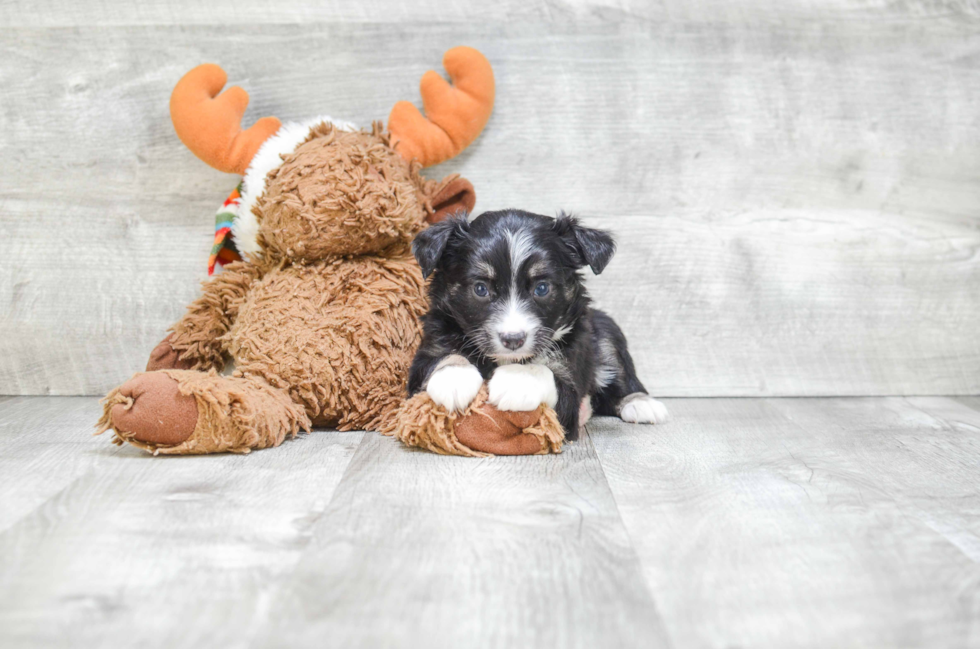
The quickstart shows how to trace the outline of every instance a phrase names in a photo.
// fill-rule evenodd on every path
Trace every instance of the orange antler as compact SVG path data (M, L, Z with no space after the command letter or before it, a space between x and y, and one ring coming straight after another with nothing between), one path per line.
M454 84L450 85L437 73L430 70L421 78L420 89L427 118L410 102L400 101L392 108L388 123L392 144L401 155L408 160L417 159L426 167L448 160L461 152L480 134L492 112L495 90L493 71L487 59L477 50L467 47L456 47L445 53L443 64Z
M176 85L171 95L170 108L172 122L181 141L199 158L216 169L231 173L244 174L260 146L281 127L280 119L265 116L245 131L241 130L241 121L249 101L248 93L236 85L219 95L227 80L227 75L218 65L204 64L189 71Z

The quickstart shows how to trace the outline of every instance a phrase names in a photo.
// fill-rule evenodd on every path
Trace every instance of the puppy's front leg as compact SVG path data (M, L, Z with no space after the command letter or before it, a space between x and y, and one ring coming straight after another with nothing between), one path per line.
M573 385L559 381L557 386L558 392L558 398L555 410L559 421L564 429L566 440L575 441L579 438L580 418L582 410L582 400Z
M456 353L440 360L429 376L424 388L434 402L444 407L451 412L464 410L476 396L483 383L483 378L478 369L464 357Z
M536 364L511 364L498 367L491 378L488 386L490 403L504 411L525 411L534 410L543 403L554 408L558 400L558 395L554 375L547 366Z

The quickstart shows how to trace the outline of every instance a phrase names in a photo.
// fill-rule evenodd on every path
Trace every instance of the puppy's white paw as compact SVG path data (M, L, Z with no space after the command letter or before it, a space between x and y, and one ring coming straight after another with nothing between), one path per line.
M620 407L619 413L621 420L632 423L659 424L666 422L670 417L664 404L643 393L636 393L626 397Z
M498 367L489 381L489 401L501 411L526 411L533 410L543 403L553 407L557 402L557 392L552 371L543 365L531 364L511 364Z
M435 403L442 406L451 412L464 410L472 401L479 391L483 383L483 379L476 367L471 364L464 365L447 365L436 370L429 378L425 390Z

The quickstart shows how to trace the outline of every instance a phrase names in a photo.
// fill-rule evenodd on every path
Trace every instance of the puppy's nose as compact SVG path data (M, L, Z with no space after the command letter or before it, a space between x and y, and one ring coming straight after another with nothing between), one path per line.
M500 340L504 347L511 350L515 350L521 347L526 342L526 333L522 331L518 332L499 333Z

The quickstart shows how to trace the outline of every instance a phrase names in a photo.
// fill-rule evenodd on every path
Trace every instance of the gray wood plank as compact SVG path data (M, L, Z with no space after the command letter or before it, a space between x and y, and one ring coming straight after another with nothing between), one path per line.
M974 410L980 411L980 396L965 396L959 397L956 400Z
M327 638L336 646L465 647L665 647L662 623L639 572L639 567L589 439L567 447L561 455L479 460L443 457L402 447L390 438L369 435L358 450L330 506L314 529L310 546L274 595L269 625L262 630L256 646L311 646Z
M128 7L111 3L89 2L72 3L50 0L34 3L9 0L0 6L0 22L9 27L54 27L143 25L296 24L378 22L387 23L466 22L507 18L541 18L557 7L544 2L523 2L508 0L493 6L476 2L441 3L434 0L410 3L388 1L352 3L340 0L312 3L295 0L286 0L273 5L257 2L231 2L227 0L215 0L205 3L196 3L183 0L147 3ZM573 9L579 3L571 3ZM588 10L587 4L581 10Z
M980 415L949 399L914 399L670 400L673 422L653 430L603 418L591 424L593 442L675 646L867 647L872 646L963 647L980 642L980 570L977 539L980 532L980 498L976 480L980 447ZM953 426L930 412L938 408L969 423Z
M855 399L671 399L672 423L651 429L601 418L560 456L471 460L412 451L378 435L320 433L245 457L155 458L90 437L95 398L0 398L0 646L321 646L326 638L339 646L889 646L966 647L980 643L980 417L976 397Z
M597 305L613 315L627 335L641 379L651 393L663 396L734 395L791 395L795 396L921 394L980 390L980 339L975 326L980 314L980 256L974 254L980 244L978 223L896 219L889 215L837 210L759 210L739 214L595 218L590 223L612 225L621 243L619 255L589 286Z
M176 140L167 118L167 97L179 75L202 60L220 61L253 96L247 119L271 113L288 120L325 112L364 124L385 116L396 99L417 98L417 80L453 44L468 43L484 50L497 68L498 105L486 133L470 151L430 173L462 172L476 184L480 209L519 206L549 214L566 207L620 233L621 253L596 287L600 302L625 323L649 388L662 395L976 394L980 389L980 341L967 333L980 312L977 203L980 198L980 115L979 33L965 3L903 3L873 10L863 3L780 3L789 9L835 17L811 21L749 20L768 11L759 3L739 3L731 15L713 1L645 10L636 5L527 5L529 12L555 12L526 20L454 24L464 5L449 9L449 22L386 20L298 24L176 25L187 4L158 4L119 10L119 20L165 24L0 29L0 75L6 91L0 117L0 232L0 394L101 394L144 365L147 354L196 292L210 244L211 213L237 180L204 167ZM64 12L69 22L111 11L98 4ZM212 22L204 3L187 14ZM678 12L680 22L660 20L659 11ZM21 14L26 6L7 2L5 9Z
M0 647L67 646L244 646L265 617L271 585L300 558L316 519L321 515L364 433L317 432L276 449L240 456L154 458L134 448L111 446L106 438L91 439L97 399L26 398L0 404Z
M618 19L707 22L762 20L836 19L841 20L896 18L975 19L980 13L975 3L968 0L924 0L896 3L868 3L855 0L836 0L832 2L815 2L811 0L784 0L778 3L755 1L733 3L728 0L664 0L654 3L637 0L599 0L506 1L490 4L473 0L447 3L436 0L425 0L409 3L386 0L354 3L338 0L311 3L289 0L270 5L266 3L219 0L203 3L186 0L171 0L141 3L68 2L64 0L8 0L0 5L0 23L12 27L65 27L102 25L278 24L356 22L461 22L551 19L584 21L591 19Z
M9 528L22 518L34 511L86 473L102 470L118 453L103 440L96 444L92 438L93 425L102 412L97 399L86 397L11 397L0 402L0 532Z

